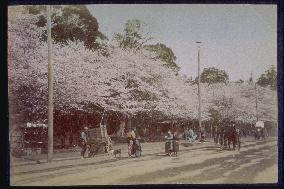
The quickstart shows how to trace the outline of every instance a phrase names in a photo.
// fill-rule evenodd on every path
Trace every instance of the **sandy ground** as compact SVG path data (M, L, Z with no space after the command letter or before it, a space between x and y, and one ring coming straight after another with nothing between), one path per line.
M122 155L121 159L108 156L104 154L83 160L71 158L67 160L55 161L51 163L46 163L20 166L12 165L11 170L11 185L18 186L29 186L33 185L37 186L78 185L83 185L144 184L205 184L228 183L276 183L278 179L277 154L277 139L269 139L265 141L255 141L250 139L243 142L241 151L221 151L214 143L210 142L202 144L197 144L187 147L181 146L178 157L163 156L164 143L142 143L143 156L139 158L128 158L126 146L116 146L116 148L122 148Z

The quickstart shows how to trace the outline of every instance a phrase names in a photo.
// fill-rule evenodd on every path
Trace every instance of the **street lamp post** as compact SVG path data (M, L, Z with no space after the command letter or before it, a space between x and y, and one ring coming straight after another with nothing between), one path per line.
M197 41L196 43L198 44L198 98L199 106L198 111L199 127L200 131L202 130L201 115L201 96L200 81L200 48L201 42Z
M52 161L53 153L53 74L52 55L52 48L51 29L51 9L50 5L47 5L47 32L48 36L47 40L48 42L48 148L47 161L50 162Z

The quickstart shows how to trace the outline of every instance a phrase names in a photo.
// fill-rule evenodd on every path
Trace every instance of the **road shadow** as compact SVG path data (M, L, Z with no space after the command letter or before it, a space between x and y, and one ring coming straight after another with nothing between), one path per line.
M133 183L134 180L136 184L143 183L150 183L153 179L157 180L171 177L181 175L186 172L190 171L194 171L201 170L205 168L213 165L218 166L211 169L207 169L204 171L200 171L200 173L195 176L177 180L177 182L186 183L193 183L190 181L194 181L194 183L201 183L206 181L211 180L222 178L225 180L225 183L252 183L252 179L262 170L271 166L277 162L274 152L267 156L263 156L257 152L264 150L271 150L271 146L265 146L257 149L253 149L246 151L241 151L237 153L232 156L217 158L208 159L201 163L193 164L186 165L181 167L176 167L160 170L144 175L138 175L127 178L121 181L124 183ZM238 170L237 170L240 166L246 164L250 165ZM252 155L255 157L249 158L245 158L246 155ZM254 161L259 160L252 164L252 160Z

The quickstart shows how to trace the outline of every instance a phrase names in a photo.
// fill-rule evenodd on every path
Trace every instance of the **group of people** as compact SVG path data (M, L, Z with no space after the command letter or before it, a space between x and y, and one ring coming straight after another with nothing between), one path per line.
M184 137L187 142L190 143L194 143L192 142L196 141L197 137L197 135L193 130L192 128L187 128L184 133Z
M137 157L141 156L142 149L141 148L140 141L140 137L138 137L135 129L128 129L130 130L125 130L127 140L128 148L128 153L129 157ZM179 151L179 142L178 132L172 132L170 129L165 137L166 140L165 149L166 154L172 156L172 155L177 156L177 152ZM89 139L88 127L84 127L84 129L81 133L80 137L81 143L80 141L81 147L81 156L82 160L86 155L86 151L90 150ZM189 143L193 143L197 138L197 134L190 128L187 128L184 133L185 140Z
M172 133L171 130L169 130L167 136L165 136L166 140L165 147L165 151L167 155L171 156L174 155L172 156L177 156L177 152L179 151L179 143L178 139L179 141L178 133L176 132Z
M130 129L132 130L127 130L126 132L128 147L128 153L129 157L137 157L141 156L141 153L142 151L139 139L140 138L136 136L136 134L135 129Z
M227 123L219 126L215 135L214 140L216 144L220 144L221 149L231 149L231 144L234 151L237 146L240 150L240 133L239 129L235 127L234 123ZM135 129L126 130L126 135L128 147L128 153L129 157L137 157L141 156L142 149L141 148L140 141ZM165 137L166 141L165 146L165 151L167 155L172 155L177 156L177 152L179 151L179 137L177 132L172 132L170 129ZM200 138L191 128L187 128L184 132L184 137L187 143L194 143L197 139L200 141L205 140L205 135L201 133ZM84 127L84 129L81 133L81 149L82 147L81 154L81 158L84 158L86 152L90 146L88 143L89 139L88 127Z
M234 150L237 148L240 149L240 130L236 127L234 123L230 122L222 125L217 128L217 132L214 138L214 140L216 144L220 144L221 149L224 149L231 150L231 146L233 151Z
M135 129L130 129L132 130L126 131L126 132L128 148L128 153L129 157L137 157L141 156L142 149L140 144L139 137L137 137ZM84 159L85 156L87 151L90 151L89 136L88 127L84 127L84 128L80 135L81 156L81 159Z

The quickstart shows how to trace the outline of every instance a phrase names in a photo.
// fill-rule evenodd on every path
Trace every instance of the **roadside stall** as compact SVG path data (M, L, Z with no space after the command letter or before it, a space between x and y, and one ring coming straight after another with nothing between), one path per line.
M47 148L47 128L48 128L47 124L31 123L27 123L27 124L23 126L20 128L22 135L21 145L26 155L34 155L41 154L45 152Z

